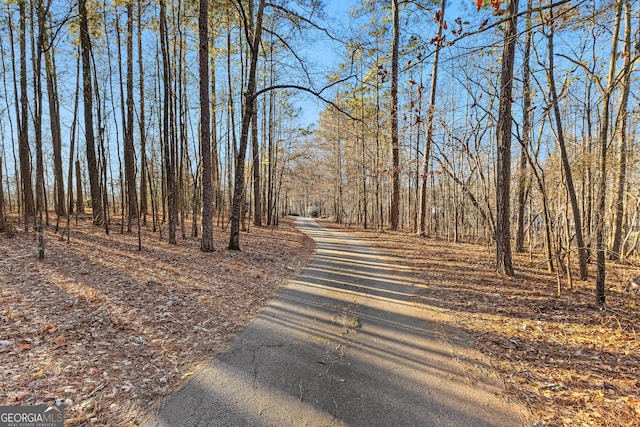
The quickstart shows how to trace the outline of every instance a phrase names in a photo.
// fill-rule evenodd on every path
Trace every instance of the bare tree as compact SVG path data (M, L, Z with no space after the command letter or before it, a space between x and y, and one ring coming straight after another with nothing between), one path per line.
M28 128L29 110L27 91L26 46L26 0L21 0L19 3L19 35L20 65L20 99L21 109L19 117L19 151L21 180L22 184L24 222L25 230L28 230L29 224L33 224L35 217L35 211L33 195L31 158L29 144L29 132Z
M202 236L200 250L204 252L210 252L214 250L213 243L213 197L212 174L212 160L210 126L209 73L208 6L208 0L199 0L199 18L198 22L199 30L199 74L200 104L200 135L202 171Z
M605 277L606 273L605 256L606 247L604 238L606 199L606 192L607 149L609 134L610 108L610 100L614 89L616 85L615 78L616 63L618 47L618 39L620 31L623 0L616 0L616 7L615 22L612 37L611 53L606 88L600 86L603 93L601 119L601 126L598 139L599 151L599 166L597 186L598 190L598 194L596 206L596 247L597 255L596 302L598 306L603 307L606 301L605 288ZM601 85L599 79L597 84Z
M86 5L86 0L79 0L78 4L80 20L80 35L83 81L84 121L87 162L88 164L93 222L95 226L103 224L104 219L102 197L98 167L96 155L93 119L93 91L92 76L91 53L91 42L88 24L88 15Z
M532 0L527 0L526 27L526 34L523 58L523 101L522 124L522 142L518 183L517 214L517 227L515 248L516 252L524 252L524 225L526 197L528 192L529 184L527 177L527 150L530 144L531 136L531 73L530 66L531 48L533 36L532 25Z
M147 217L148 194L147 185L147 162L146 151L147 133L145 110L145 76L143 60L142 35L142 6L143 0L138 0L138 21L137 34L138 50L139 84L139 95L140 99L139 104L139 122L140 144L140 213L143 225L146 225Z
M138 218L138 207L136 183L136 164L133 131L134 114L133 97L133 23L135 19L133 8L133 0L129 0L126 5L127 11L127 23L126 46L127 50L126 69L126 104L127 112L125 125L124 156L125 170L127 193L127 200L128 214L127 231L131 231L131 224L133 220Z
M240 141L236 158L236 164L231 219L229 250L240 250L240 243L239 239L241 215L241 210L244 203L244 178L245 160L251 122L254 115L256 87L256 77L262 31L262 25L265 0L260 0L254 23L252 2L249 2L249 12L245 14L242 3L238 3L244 23L245 36L249 47L249 69L247 79L247 87L243 104L242 121Z
M496 252L496 272L510 276L515 276L512 264L510 218L511 149L512 117L511 109L515 50L517 39L517 22L518 0L509 0L507 7L508 18L505 23L505 28L500 87L499 107L497 127L497 159L496 182L496 226L495 230Z
M47 46L43 45L44 53L46 76L51 132L51 137L53 149L53 154L55 191L55 206L57 217L66 216L64 186L62 160L62 141L60 119L60 110L57 83L55 56L55 50L53 45L54 39L46 40L46 32L44 42Z
M440 11L438 16L438 28L435 42L436 45L433 62L429 103L427 114L425 147L423 153L422 165L421 184L419 234L422 235L426 233L427 193L427 182L429 169L430 155L433 138L433 121L437 90L437 78L439 62L439 56L443 41L442 34L444 19L446 0L441 0Z
M577 198L571 169L567 152L561 115L557 91L555 82L554 63L554 39L555 25L552 4L549 9L550 31L546 36L548 43L548 56L549 66L547 73L549 83L552 107L553 108L556 127L557 139L561 154L561 159L568 192L571 204L575 228L576 241L578 246L578 252L580 276L580 280L587 280L588 276L587 263L587 251L584 243L581 216Z
M2 179L2 164L3 164L2 160L3 160L2 156L0 156L0 232L3 232L5 228L5 217L4 194L4 189Z
M171 146L170 137L170 125L170 114L172 101L171 90L171 70L169 53L168 48L168 41L166 11L166 4L165 0L160 0L160 37L163 77L163 112L162 141L164 157L164 165L165 183L167 196L169 235L169 244L177 244L176 237L176 220L177 216L176 203L175 168Z
M623 220L624 214L625 187L627 184L627 155L628 147L627 134L628 112L628 105L631 86L631 76L635 62L632 62L631 23L631 6L629 1L625 0L625 27L623 61L623 73L618 111L618 119L617 123L618 133L618 138L620 143L619 150L619 162L618 160L616 199L614 213L614 221L613 242L610 253L610 259L617 260L624 258L624 249L622 245Z
M398 94L399 54L399 43L400 39L399 30L399 4L398 0L392 0L393 41L392 48L391 97L391 122L392 168L392 192L390 222L390 229L397 230L399 226L400 184L399 180L400 170L400 153L398 129Z

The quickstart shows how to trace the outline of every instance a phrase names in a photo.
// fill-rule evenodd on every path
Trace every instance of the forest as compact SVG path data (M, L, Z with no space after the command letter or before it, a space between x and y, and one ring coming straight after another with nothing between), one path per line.
M2 65L0 113L0 249L36 264L51 255L60 262L67 248L106 240L132 254L165 242L205 263L204 253L239 265L265 256L252 237L285 251L289 244L305 246L291 229L291 216L311 216L341 227L410 238L490 248L493 272L511 280L532 265L546 272L557 297L579 288L589 289L593 312L607 310L609 291L619 285L637 296L640 225L640 167L637 136L640 130L640 96L637 67L640 50L640 8L637 0L493 0L437 1L203 0L9 0L0 5L0 50ZM12 310L0 300L0 314L8 321ZM635 302L626 315L639 320ZM10 252L16 235L22 243ZM268 233L282 233L268 243ZM0 261L3 270L11 260Z

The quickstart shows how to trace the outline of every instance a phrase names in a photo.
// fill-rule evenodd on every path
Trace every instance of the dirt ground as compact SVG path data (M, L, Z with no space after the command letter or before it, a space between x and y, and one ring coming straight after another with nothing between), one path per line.
M443 309L455 319L455 324L471 335L475 346L490 358L505 384L505 394L524 403L531 410L531 424L535 426L640 426L640 294L629 289L629 281L640 273L640 266L631 264L607 264L607 303L605 311L595 306L595 264L588 265L591 277L587 282L575 281L573 290L566 289L566 278L562 278L561 296L557 296L557 274L547 272L545 261L516 253L514 261L516 277L511 279L494 273L495 256L494 247L455 243L400 233L345 230L377 246L393 251L404 258L416 277L428 286L421 298L423 303ZM577 270L577 259L573 268Z
M36 261L36 242L33 233L18 232L12 239L0 234L0 399L0 405L51 404L58 398L65 404L66 425L136 425L144 414L185 383L201 362L224 350L236 333L255 317L262 307L275 296L285 281L296 276L306 265L314 250L313 242L293 228L291 219L283 219L279 228L255 228L241 235L242 253L225 250L229 233L215 229L216 253L200 253L197 239L178 239L178 246L170 245L148 230L143 231L143 251L137 251L137 233L121 234L119 225L113 226L110 235L90 224L90 218L82 218L77 226L72 223L70 244L60 241L59 236L47 231L45 261Z
M198 239L178 239L178 246L171 246L147 229L143 233L143 251L137 251L137 234L119 234L119 227L113 227L111 235L91 225L88 217L72 228L70 245L48 230L46 260L35 261L36 243L33 234L20 232L12 238L0 237L0 405L52 403L58 398L65 404L67 425L133 425L189 379L200 363L225 349L228 343L278 291L282 284L302 270L313 253L313 242L295 230L290 219L284 219L278 229L255 228L241 236L242 253L225 250L228 233L215 229L216 253L200 253ZM493 272L494 249L483 245L457 244L400 233L345 230L379 247L397 252L428 287L419 299L453 316L454 322L472 336L476 347L490 357L505 383L505 394L524 403L531 411L532 426L640 426L640 347L637 334L640 329L640 296L627 290L628 281L640 272L639 266L612 264L608 267L607 310L596 309L592 280L575 284L574 290L564 288L558 297L556 275L547 272L543 261L518 254L515 259L517 276L511 280Z

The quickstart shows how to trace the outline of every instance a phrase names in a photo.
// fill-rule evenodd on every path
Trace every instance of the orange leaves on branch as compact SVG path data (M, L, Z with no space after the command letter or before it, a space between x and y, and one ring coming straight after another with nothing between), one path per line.
M448 29L447 23L443 18L443 17L440 12L441 11L436 11L434 17L434 21L438 23L441 23L443 29L446 30Z
M479 11L483 6L487 6L490 4L493 9L494 15L500 15L504 13L504 10L501 10L500 8L503 2L503 0L476 0L476 10Z

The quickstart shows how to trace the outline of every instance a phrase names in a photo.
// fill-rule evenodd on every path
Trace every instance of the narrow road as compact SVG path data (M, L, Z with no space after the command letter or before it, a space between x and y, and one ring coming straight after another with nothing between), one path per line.
M483 359L469 348L464 334L444 324L438 312L415 302L419 300L411 297L421 288L402 266L402 260L374 249L340 232L320 227L311 219L299 219L298 225L316 241L317 253L308 268L294 281L231 343L229 350L213 359L179 392L167 400L153 420L147 421L146 426L409 426L523 426L521 407L495 397L501 388Z

